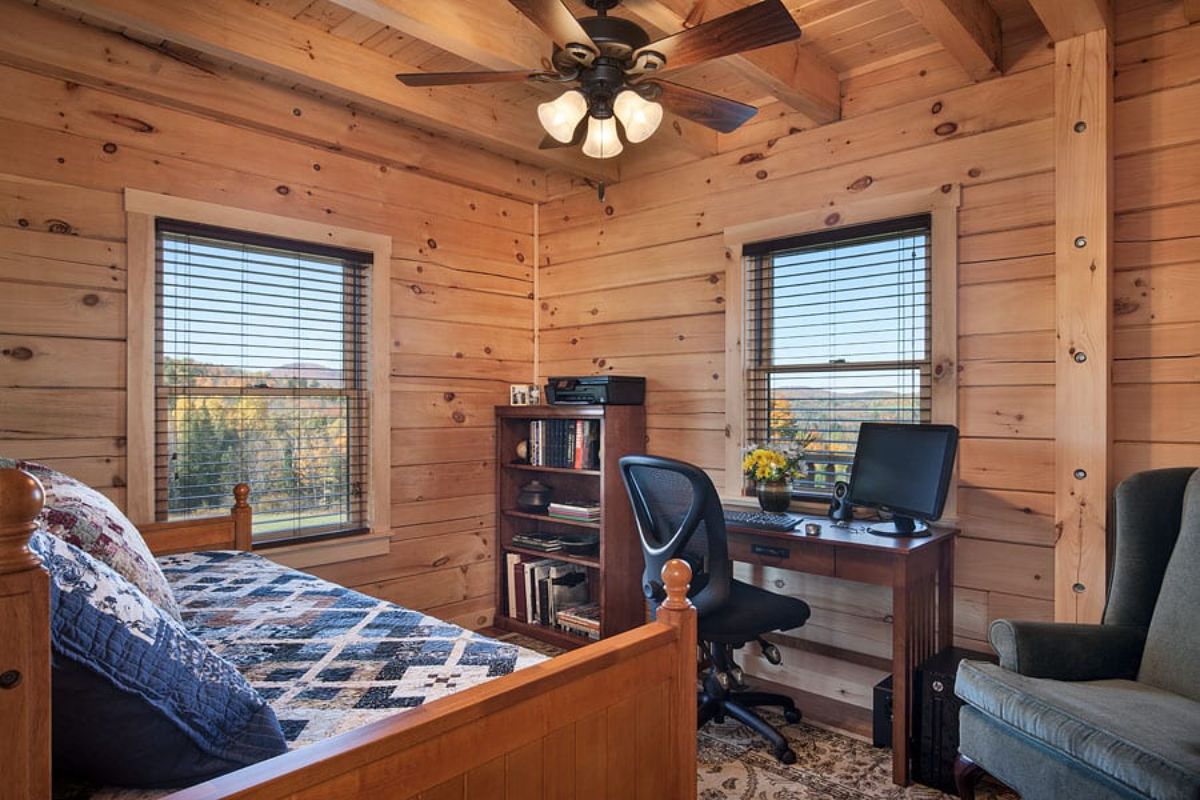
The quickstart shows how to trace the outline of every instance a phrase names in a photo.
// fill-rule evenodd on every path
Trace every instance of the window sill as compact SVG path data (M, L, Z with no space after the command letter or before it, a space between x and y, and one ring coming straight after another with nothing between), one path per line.
M258 549L258 554L283 565L295 569L304 569L388 554L390 550L390 532L369 532L346 537L262 548Z

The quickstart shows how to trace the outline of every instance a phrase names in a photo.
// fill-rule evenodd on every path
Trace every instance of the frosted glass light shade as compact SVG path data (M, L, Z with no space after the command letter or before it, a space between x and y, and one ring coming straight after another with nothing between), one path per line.
M630 143L639 143L649 138L658 129L663 117L663 109L658 103L647 101L635 92L630 90L625 90L618 95L613 106L613 111L624 127L626 136Z
M569 90L553 101L540 104L537 109L539 120L549 135L561 143L567 144L571 142L576 128L588 110L587 102L582 93L576 90Z
M592 158L603 159L618 155L623 149L623 145L619 137L615 118L599 119L593 117L588 120L588 132L582 149L584 154Z

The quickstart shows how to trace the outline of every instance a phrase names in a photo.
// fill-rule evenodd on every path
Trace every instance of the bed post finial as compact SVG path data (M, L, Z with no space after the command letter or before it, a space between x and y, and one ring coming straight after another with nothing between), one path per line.
M251 551L252 541L252 509L248 502L250 491L249 485L245 483L237 483L233 490L235 502L231 512L234 520L234 545L236 549L244 551Z
M691 604L687 597L688 588L692 575L692 571L689 565L681 559L672 559L664 565L661 574L665 586L667 598L661 607L673 610L684 610L690 608Z
M42 563L28 548L28 540L36 528L36 519L42 510L44 502L44 490L37 478L19 469L0 469L0 574L13 573L37 567Z
M4 756L5 777L0 783L0 800L47 800L51 797L50 612L49 577L27 544L37 525L36 520L44 505L44 488L34 476L17 469L0 469L0 641L5 642L0 654L0 749Z

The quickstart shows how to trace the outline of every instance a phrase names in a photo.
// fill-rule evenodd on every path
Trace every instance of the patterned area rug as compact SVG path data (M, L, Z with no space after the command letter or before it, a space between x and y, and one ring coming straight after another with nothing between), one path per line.
M797 756L796 764L786 765L779 763L762 740L737 723L709 724L699 732L698 751L699 774L698 800L942 800L950 797L935 789L917 784L902 788L891 783L891 751L851 736L803 722L789 726L779 715L768 711L763 715L786 736ZM993 785L985 784L977 792L978 800L1018 800L1016 796Z
M878 748L857 737L804 722L789 726L780 715L767 711L765 715L771 723L784 732L797 756L797 762L791 766L779 763L764 742L738 723L709 724L698 734L698 800L953 800L936 789L916 784L901 788L891 782L891 750ZM559 648L520 634L497 634L497 639L552 657L562 652ZM1019 800L1015 794L986 782L977 791L977 800Z

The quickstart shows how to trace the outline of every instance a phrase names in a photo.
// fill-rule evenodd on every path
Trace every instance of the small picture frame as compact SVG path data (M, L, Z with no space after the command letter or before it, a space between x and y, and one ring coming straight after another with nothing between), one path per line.
M510 405L515 406L525 406L534 404L536 401L530 398L530 389L536 391L536 387L522 384L514 384L510 386Z

